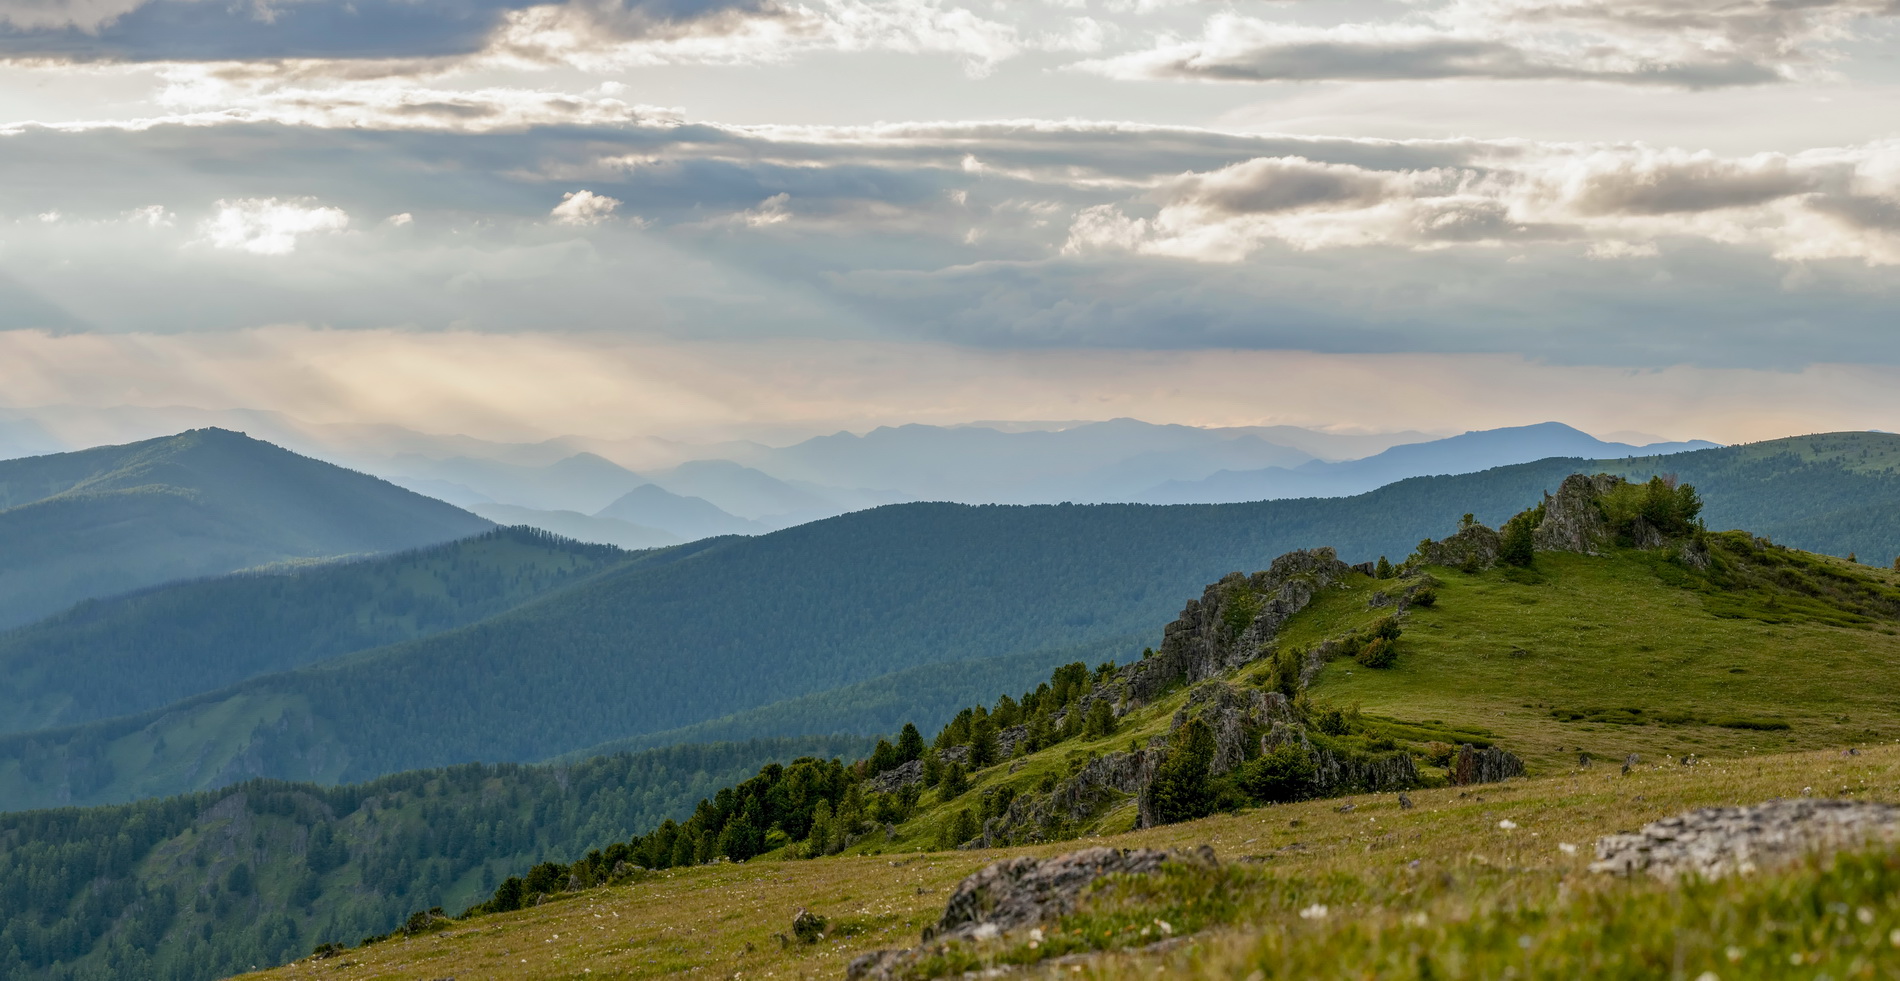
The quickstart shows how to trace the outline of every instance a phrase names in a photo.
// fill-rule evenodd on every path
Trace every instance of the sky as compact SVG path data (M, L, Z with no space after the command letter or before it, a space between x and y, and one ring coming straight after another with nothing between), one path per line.
M1900 422L1900 0L636 0L0 0L0 403L271 408L314 422L383 422L511 440L558 434L721 438L989 419L1085 419L1450 432L1559 419L1589 430L1735 441Z

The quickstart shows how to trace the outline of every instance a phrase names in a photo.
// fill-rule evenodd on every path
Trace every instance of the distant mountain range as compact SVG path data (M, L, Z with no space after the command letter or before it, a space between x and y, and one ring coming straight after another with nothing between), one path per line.
M1304 497L1331 497L1361 493L1408 477L1468 473L1551 457L1608 459L1624 455L1656 456L1712 448L1718 444L1699 440L1641 446L1603 441L1561 423L1548 422L1536 425L1472 432L1433 441L1397 446L1363 459L1333 462L1313 460L1294 467L1272 467L1243 471L1224 470L1198 480L1177 480L1160 483L1139 496L1150 503L1212 503Z
M1574 470L1676 474L1700 487L1712 526L1744 526L1792 545L1884 562L1900 549L1900 436L1843 434L1649 457L1602 460L1551 459L1458 476L1413 477L1356 497L1213 505L891 505L753 537L725 537L632 555L477 622L242 680L138 713L0 738L0 807L99 802L206 787L253 774L332 781L477 759L526 761L674 730L752 737L795 723L801 732L828 732L884 718L913 683L937 692L929 701L952 704L967 679L970 698L987 697L998 672L1046 670L1038 661L1087 644L1120 660L1137 655L1140 632L1174 612L1182 594L1231 570L1259 568L1287 549L1331 543L1348 559L1399 558L1424 536L1444 533L1442 515L1470 511L1496 524ZM112 671L113 643L87 649L85 618L38 625L31 649L57 644L101 671ZM182 604L154 600L100 636L177 636ZM217 615L240 624L250 615L239 590ZM902 672L954 663L965 667L906 676ZM58 692L34 693L35 705L53 705Z
M273 563L395 551L461 538L492 528L485 519L370 476L310 459L237 433L209 428L139 443L0 461L0 627L17 625L59 611L79 601L185 578L216 575Z
M758 534L865 508L909 501L980 503L1216 503L1359 493L1408 476L1460 473L1557 456L1612 457L1637 452L1650 455L1714 445L1698 441L1644 445L1603 441L1557 422L1439 438L1424 433L1336 434L1288 426L1205 428L1117 419L1103 422L1033 423L999 422L949 426L909 425L826 435L779 447L744 441L695 445L654 438L617 440L565 437L534 443L501 443L460 436L432 436L392 426L316 426L273 413L249 411L145 410L131 418L118 410L57 408L0 411L0 456L104 433L136 431L188 419L238 427L310 455L379 476L503 523L522 523L579 539L638 548L720 534ZM645 484L666 494L626 496Z

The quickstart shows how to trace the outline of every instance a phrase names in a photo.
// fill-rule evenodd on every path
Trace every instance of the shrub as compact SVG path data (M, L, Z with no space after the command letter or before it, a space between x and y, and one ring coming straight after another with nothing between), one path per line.
M1437 600L1436 590L1431 587L1422 587L1412 594L1410 604L1417 607L1426 608L1434 606Z
M1278 747L1243 765L1239 772L1238 783L1241 789L1256 802L1275 803L1297 800L1307 795L1316 767L1311 757L1296 745L1286 744Z
M962 764L953 762L944 766L942 779L937 787L940 801L949 801L967 792L970 786L967 772Z
M1394 665L1397 657L1396 645L1383 637L1375 637L1361 647L1354 660L1365 668L1384 669Z

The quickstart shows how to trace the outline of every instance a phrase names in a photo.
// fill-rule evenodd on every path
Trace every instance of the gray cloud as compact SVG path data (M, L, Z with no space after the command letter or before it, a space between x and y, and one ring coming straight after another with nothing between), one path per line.
M1778 157L1724 158L1632 147L1469 141L1306 140L1130 126L1038 123L825 128L739 127L642 118L631 123L499 131L325 128L257 123L69 131L30 127L0 141L0 206L18 282L33 284L32 303L9 304L9 326L150 331L232 329L275 323L491 330L629 329L682 336L920 337L984 347L1295 348L1330 351L1524 352L1552 360L1623 364L1766 364L1787 356L1877 359L1896 292L1887 265L1900 264L1896 143ZM217 246L207 228L223 202L272 200L344 213L282 250ZM620 202L582 224L559 224L549 213L579 193ZM1091 214L1104 234L1063 255ZM1790 266L1776 256L1808 262L1808 279L1783 283ZM131 221L159 205L171 222Z
M64 2L7 1L0 5L0 57L127 61L208 61L298 59L404 59L467 55L483 50L511 14L545 4L547 0L292 0L288 2L225 3L212 0L68 0ZM733 18L778 15L775 0L568 0L564 8L598 32L620 39L675 37L696 28L724 29Z
M1627 214L1660 215L1689 213L1757 205L1815 190L1828 175L1792 168L1787 158L1776 155L1741 161L1717 159L1711 156L1679 157L1633 162L1626 166L1592 173L1575 195L1577 209L1593 215Z

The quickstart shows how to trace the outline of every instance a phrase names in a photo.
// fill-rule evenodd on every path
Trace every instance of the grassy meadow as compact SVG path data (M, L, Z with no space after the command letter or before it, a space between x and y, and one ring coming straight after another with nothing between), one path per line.
M1272 806L1170 826L1011 850L842 856L812 860L760 859L675 870L634 885L590 890L519 912L456 922L441 932L379 943L246 976L259 979L622 978L841 978L850 959L868 950L914 945L960 878L991 861L1014 854L1054 854L1093 843L1124 847L1214 847L1220 870L1101 885L1077 915L1050 927L1034 950L1024 936L1006 936L950 968L1028 961L1038 969L1096 978L1204 976L1475 978L1586 976L1715 978L1893 977L1900 956L1900 855L1853 856L1838 869L1825 861L1711 885L1672 886L1587 872L1593 840L1691 807L1811 794L1900 801L1900 745L1886 743L1847 757L1838 750L1726 758L1693 764L1647 763L1626 776L1613 766L1574 767L1504 784L1412 791L1413 809L1402 809L1392 794ZM832 931L817 944L780 943L799 907L827 917Z
M1002 965L1104 978L1187 976L1481 978L1584 976L1717 978L1900 977L1900 856L1866 852L1719 883L1666 886L1587 872L1594 839L1693 807L1808 794L1900 801L1900 640L1886 607L1900 592L1894 572L1722 536L1716 572L1698 575L1653 553L1540 554L1533 569L1431 570L1437 602L1405 613L1396 666L1378 671L1342 658L1326 664L1302 698L1355 720L1339 740L1374 750L1404 745L1423 758L1447 742L1496 743L1526 758L1532 776L1499 784L1412 790L1409 810L1390 793L1270 806L1138 831L1130 798L1072 828L1078 839L1015 849L937 852L943 825L1001 787L1026 792L1068 776L1090 758L1164 735L1190 693L1183 688L1123 718L1112 736L1067 742L975 773L970 790L950 801L928 792L909 820L829 858L799 859L775 852L747 862L672 869L629 886L583 890L519 912L441 923L439 932L390 939L256 975L271 978L842 977L850 958L869 950L914 945L960 878L1000 856L1058 853L1086 845L1213 847L1222 865L1099 885L1081 910L1037 936L1013 935L920 964L930 977ZM1275 639L1276 650L1298 651L1369 629L1392 610L1373 599L1394 582L1356 575L1322 595ZM815 945L780 939L801 907L828 918L829 934ZM1263 657L1229 681L1265 683L1275 658ZM1627 776L1620 764L1632 752L1642 759Z

